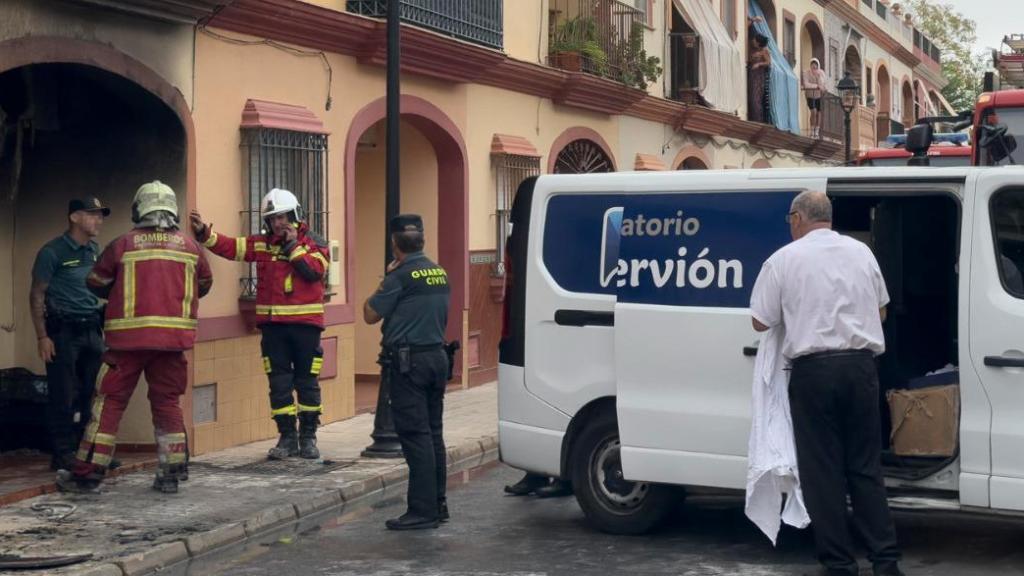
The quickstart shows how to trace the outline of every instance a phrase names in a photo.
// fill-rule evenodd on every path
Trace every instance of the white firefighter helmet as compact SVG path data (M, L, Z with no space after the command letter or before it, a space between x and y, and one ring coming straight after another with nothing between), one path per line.
M274 188L265 195L261 203L261 216L265 219L275 215L292 213L291 220L297 222L301 220L301 207L295 195L286 189Z
M138 221L151 213L158 211L165 211L171 214L176 220L178 216L178 207L176 195L172 188L158 180L155 180L144 184L138 188L133 199L132 208L133 220Z

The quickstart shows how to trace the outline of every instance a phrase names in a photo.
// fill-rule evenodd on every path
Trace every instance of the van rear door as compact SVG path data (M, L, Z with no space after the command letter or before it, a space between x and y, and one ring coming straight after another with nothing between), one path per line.
M991 403L991 475L989 490L991 507L1001 509L1024 510L1024 283L1020 280L1024 272L1024 184L1024 170L1012 168L985 170L978 178L975 198L970 301L970 362Z
M613 281L618 289L615 311L615 353L618 394L617 403L623 473L630 480L738 488L745 486L753 361L758 338L751 325L748 300L763 261L791 239L785 219L792 200L802 189L826 189L822 178L774 178L767 172L760 174L731 173L687 176L672 182L674 187L631 197L622 214L619 261Z

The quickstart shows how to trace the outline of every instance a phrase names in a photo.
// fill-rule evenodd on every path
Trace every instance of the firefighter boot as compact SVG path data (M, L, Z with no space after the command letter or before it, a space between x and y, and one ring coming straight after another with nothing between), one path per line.
M268 455L268 459L273 460L281 460L289 457L293 457L299 454L298 440L296 430L296 417L293 415L280 415L274 417L279 431L280 436L277 445L269 450Z
M315 412L302 412L299 416L299 457L306 459L316 459L320 458L320 453L317 447L316 432L318 424L319 413Z
M178 492L178 478L177 471L169 466L160 466L157 470L152 488L159 492L167 494L174 494Z

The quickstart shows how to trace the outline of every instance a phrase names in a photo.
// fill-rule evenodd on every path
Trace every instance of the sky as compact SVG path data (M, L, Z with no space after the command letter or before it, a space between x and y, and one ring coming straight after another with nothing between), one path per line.
M977 41L975 45L976 51L983 51L987 53L989 48L999 48L1004 36L1013 33L1024 34L1024 3L1019 0L930 0L936 3L952 5L956 10L976 22L977 26Z

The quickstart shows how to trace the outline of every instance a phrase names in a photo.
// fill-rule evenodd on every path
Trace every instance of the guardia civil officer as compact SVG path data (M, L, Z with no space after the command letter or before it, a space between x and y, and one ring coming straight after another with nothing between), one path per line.
M847 525L847 494L852 504L854 523L868 552L875 576L901 576L899 551L881 471L880 446L879 385L874 357L886 350L882 326L889 297L877 261L867 245L832 231L832 206L824 192L805 191L795 198L787 217L794 241L773 254L764 264L754 286L751 301L752 323L757 332L784 326L783 355L791 365L789 396L800 478L804 498L813 525L818 557L827 576L858 575L858 568L853 541Z
M407 214L394 217L388 223L395 260L389 264L381 286L364 304L364 319L371 325L383 319L382 336L382 376L390 381L390 400L395 429L410 471L407 500L408 510L403 516L386 521L386 528L393 530L405 530L435 528L449 517L445 498L446 454L442 433L443 398L449 373L449 356L446 352L444 336L448 318L450 288L445 270L423 255L424 237L422 219L419 215Z
M68 230L44 245L37 253L33 268L30 295L30 309L38 341L38 354L46 364L48 387L48 420L52 448L51 469L71 469L75 459L75 451L82 436L90 411L90 406L103 352L102 318L100 300L86 287L86 279L98 258L100 250L95 240L110 209L104 206L94 196L70 200L68 208Z

